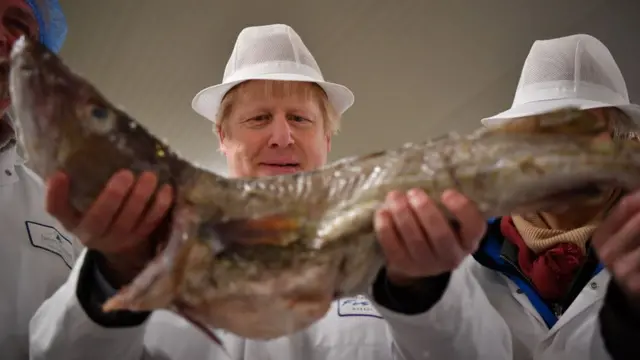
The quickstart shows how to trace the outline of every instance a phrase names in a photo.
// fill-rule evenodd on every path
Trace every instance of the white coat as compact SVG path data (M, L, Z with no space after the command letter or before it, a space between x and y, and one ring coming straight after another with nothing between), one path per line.
M323 360L452 359L581 360L612 360L605 348L599 327L598 317L609 276L605 270L599 272L550 331L529 300L507 276L482 266L472 257L468 257L461 267L453 272L450 282L440 301L424 314L409 316L395 313L375 303L372 309L365 302L350 306L341 301L334 303L326 317L310 328L292 336L264 342L241 339L228 333L219 333L233 359L256 360L285 360L304 359ZM218 347L187 322L165 311L154 312L143 325L124 328L104 328L91 321L80 305L76 294L78 277L83 261L84 254L66 284L39 309L31 324L31 343L32 359L64 360L92 358L97 360L117 358L124 360L155 359L159 360L188 359L227 359ZM360 316L339 316L345 312Z
M228 333L218 332L233 360L356 360L423 359L483 359L502 360L512 359L510 333L501 317L490 305L474 278L462 268L452 274L448 288L439 302L428 312L412 316L395 313L377 304L372 305L365 297L336 301L323 319L309 328L290 336L268 341L258 341L243 339ZM228 359L218 346L184 320L166 311L156 311L141 325L124 328L105 328L92 321L79 303L77 289L79 275L89 270L82 269L86 251L78 261L67 283L38 310L31 323L31 359L63 360L88 359L100 360L105 359L133 360L148 359L162 360L195 359Z
M15 146L0 152L0 240L1 244L0 257L0 355L1 359L28 359L29 353L28 331L29 321L40 305L58 289L66 280L79 253L78 245L69 234L50 216L45 211L43 185L40 178L24 166L22 159L17 155Z
M514 354L513 360L575 360L612 360L605 348L600 331L598 316L603 302L610 276L608 272L604 270L594 277L550 330L536 309L525 295L513 281L506 276L484 267L476 262L471 265L472 272L480 282L488 298L493 306L507 323L511 331L512 346Z
M511 332L511 343L514 360L558 360L608 360L612 359L606 350L600 330L599 316L610 279L609 273L599 265L595 274L563 314L558 318L545 305L530 299L524 290L525 286L519 286L511 276L491 269L475 261L470 264L470 273L478 281L492 306L508 324ZM499 224L495 220L490 222L487 238L491 237L492 230ZM497 249L490 250L486 240L479 252L488 253ZM478 316L483 316L484 310L478 308ZM551 327L547 325L541 313L545 315Z

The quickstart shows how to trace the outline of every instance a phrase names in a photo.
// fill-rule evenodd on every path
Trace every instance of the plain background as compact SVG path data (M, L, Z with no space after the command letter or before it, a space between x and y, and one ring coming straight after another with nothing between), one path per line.
M534 40L583 33L594 35L608 46L625 76L632 101L640 102L640 1L634 0L328 0L217 0L60 0L69 21L69 35L60 55L76 70L91 80L105 94L187 157L221 173L226 173L224 160L217 150L217 141L211 130L212 124L192 111L190 104L192 98L200 89L219 82L238 33L244 26L283 23L293 26L313 53L327 80L341 83L351 88L356 98L354 107L345 114L341 133L334 138L331 160L397 146L408 141L422 141L449 131L468 132L480 126L479 119L510 107L523 62Z

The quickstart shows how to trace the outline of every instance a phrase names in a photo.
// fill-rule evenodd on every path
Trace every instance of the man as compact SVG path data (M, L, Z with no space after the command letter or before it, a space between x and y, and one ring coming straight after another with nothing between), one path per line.
M243 339L229 333L218 332L233 359L291 359L372 360L433 358L438 359L511 359L510 335L504 322L491 306L473 278L463 268L453 271L475 248L485 229L485 222L473 205L458 193L448 190L441 199L463 226L455 233L433 203L422 191L412 190L408 194L392 193L375 220L376 230L387 259L386 268L379 273L373 286L365 291L368 296L336 300L324 318L309 328L292 335L268 341ZM296 32L288 26L277 24L245 28L239 35L225 71L223 83L204 90L194 98L193 105L196 111L213 121L232 176L267 176L315 169L326 163L332 136L339 126L341 115L353 104L353 94L344 86L324 81L317 63ZM36 359L188 359L221 359L225 356L218 347L189 323L168 312L104 314L100 309L101 303L121 285L131 280L145 261L144 236L113 237L103 227L96 231L86 225L80 237L91 250L84 253L66 284L40 308L32 322L32 356ZM52 181L50 210L64 223L72 226L83 222L80 217L67 211L65 175L59 175ZM129 177L118 192L123 195L132 186L133 178ZM484 309L483 317L475 316L475 306ZM108 208L117 210L121 203L114 201ZM128 243L116 251L113 244ZM136 188L154 189L155 184ZM142 213L126 215L138 219Z
M576 201L563 210L526 214L515 214L492 220L479 250L474 256L477 262L472 269L490 301L511 329L515 359L639 359L640 353L635 342L640 335L640 191L624 196L619 189L609 189L600 199L587 202ZM590 35L578 34L565 37L536 41L526 58L512 108L482 121L485 126L493 126L517 117L534 115L563 106L574 106L591 111L610 127L600 135L603 139L636 138L640 123L640 106L630 103L625 82L613 57L605 45Z
M8 111L10 104L7 73L8 64L4 63L0 79L0 219L2 249L0 253L1 276L0 281L0 356L4 359L28 359L28 323L38 307L62 285L67 277L78 253L74 246L75 241L69 234L62 232L62 227L44 210L45 196L41 180L27 168L16 152L16 135ZM66 22L57 1L45 1L3 0L0 4L0 58L7 59L14 41L22 35L38 39L54 51L58 51L64 40L66 32Z

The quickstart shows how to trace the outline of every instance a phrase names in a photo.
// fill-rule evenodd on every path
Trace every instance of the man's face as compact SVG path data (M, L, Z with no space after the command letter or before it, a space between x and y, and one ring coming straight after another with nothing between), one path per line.
M330 146L330 136L325 130L324 118L319 96L313 96L312 85L305 83L287 84L289 91L276 91L280 95L274 95L273 87L263 81L252 81L247 83L236 92L231 110L219 131L222 152L226 155L231 176L243 177L267 176L313 170L325 164Z
M36 38L38 33L38 25L31 8L24 0L2 0L0 3L0 14L1 18L0 27L0 59L6 59L10 56L10 51L14 43L20 36L24 35L29 37ZM8 81L8 63L4 62L0 67L0 115L4 114L10 103Z

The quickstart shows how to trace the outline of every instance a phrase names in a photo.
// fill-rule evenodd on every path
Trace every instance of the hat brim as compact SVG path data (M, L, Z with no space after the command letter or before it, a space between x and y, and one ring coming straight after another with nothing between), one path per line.
M519 105L493 116L481 119L481 123L485 126L494 126L502 124L519 117L530 116L552 111L560 108L573 106L584 110L589 109L613 107L617 108L626 113L634 122L640 126L640 106L635 104L613 104L581 99L572 98L565 99L538 101Z
M192 107L196 112L214 123L222 100L227 92L235 86L243 82L251 80L265 80L288 81L311 82L318 84L326 93L329 101L337 113L341 115L353 105L354 101L354 95L351 90L344 86L339 84L323 81L317 81L316 79L306 76L297 74L277 73L270 73L220 84L208 87L197 93L192 100Z

